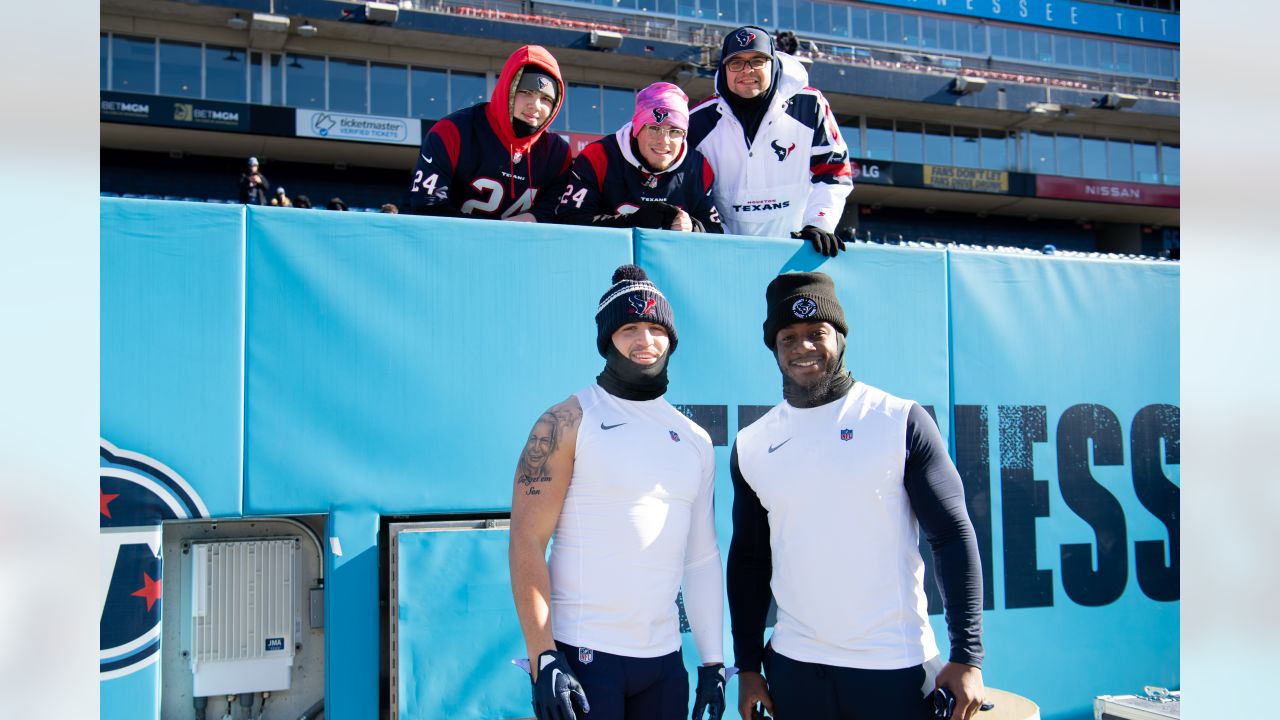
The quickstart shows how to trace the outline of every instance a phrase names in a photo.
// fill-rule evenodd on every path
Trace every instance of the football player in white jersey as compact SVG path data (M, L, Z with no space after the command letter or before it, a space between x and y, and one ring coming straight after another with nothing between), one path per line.
M966 510L963 485L932 417L916 402L895 397L856 379L843 366L848 327L831 278L823 273L786 273L774 279L767 288L764 339L782 372L784 401L737 434L729 462L735 490L727 580L735 658L739 669L739 708L746 719L758 703L780 720L913 720L938 717L969 720L983 703L982 642L983 578L974 530ZM930 627L918 535L921 527L930 543L951 645L944 665ZM766 646L763 637L771 596L777 604L776 623ZM955 698L950 710L945 696L934 706L944 690Z
M639 266L619 267L596 312L598 350L607 362L597 381L546 411L534 424L518 463L513 490L509 559L514 599L532 668L534 710L539 720L647 720L682 718L689 708L689 679L682 660L677 595L683 587L686 612L700 660L693 717L719 720L723 712L726 675L723 659L723 576L713 517L714 453L708 433L663 399L667 384L667 363L678 342L671 305Z

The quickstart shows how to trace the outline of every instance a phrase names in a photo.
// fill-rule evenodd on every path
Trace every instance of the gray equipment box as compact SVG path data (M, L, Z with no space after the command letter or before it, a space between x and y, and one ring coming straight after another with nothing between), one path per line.
M1094 701L1094 720L1180 720L1180 691L1168 691L1161 688L1149 688L1145 696L1125 695L1110 696L1106 695L1096 697Z

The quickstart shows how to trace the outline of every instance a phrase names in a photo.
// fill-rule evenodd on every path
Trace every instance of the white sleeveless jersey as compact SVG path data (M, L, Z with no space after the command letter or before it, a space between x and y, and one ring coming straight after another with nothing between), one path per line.
M673 652L681 647L678 609L675 601L687 567L705 576L714 566L714 578L723 578L713 516L714 455L711 440L705 431L663 399L631 401L614 397L595 384L575 394L584 412L577 438L573 475L550 549L552 631L556 641L628 657L656 657ZM686 587L686 608L704 663L722 659L722 579L710 590L695 593Z
M774 650L794 660L865 669L898 669L921 664L938 655L923 589L924 566L918 547L918 527L904 484L907 416L912 404L859 381L845 398L817 408L800 409L783 402L737 434L739 470L768 513L773 573L770 586L777 605L777 621L771 640Z

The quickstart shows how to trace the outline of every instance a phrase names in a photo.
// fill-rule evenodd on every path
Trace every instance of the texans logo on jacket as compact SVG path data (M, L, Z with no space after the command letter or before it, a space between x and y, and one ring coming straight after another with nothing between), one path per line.
M778 158L780 162L785 161L788 156L796 147L795 143L791 143L789 147L782 147L776 139L771 142L771 146Z

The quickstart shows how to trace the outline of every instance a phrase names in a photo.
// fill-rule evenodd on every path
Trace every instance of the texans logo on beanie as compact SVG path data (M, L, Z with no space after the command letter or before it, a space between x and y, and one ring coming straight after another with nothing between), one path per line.
M598 352L605 357L613 335L623 325L638 322L650 322L663 326L667 331L670 342L668 353L673 352L678 344L672 308L659 289L651 282L643 269L633 264L617 267L612 277L612 285L602 297L596 315Z
M836 294L833 280L828 275L818 272L781 273L766 288L766 317L763 326L765 344L772 351L776 350L776 338L779 331L789 325L800 322L828 322L842 335L847 336L848 328L843 311Z

